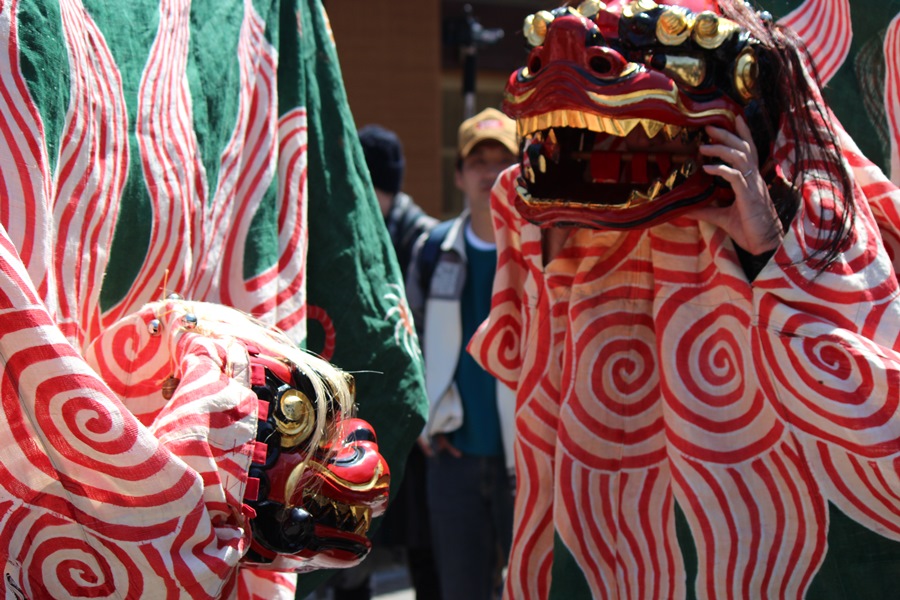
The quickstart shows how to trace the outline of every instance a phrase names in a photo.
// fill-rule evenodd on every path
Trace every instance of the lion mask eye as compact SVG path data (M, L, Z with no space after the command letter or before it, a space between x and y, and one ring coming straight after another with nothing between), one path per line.
M735 89L744 102L748 102L759 96L758 86L759 70L758 63L753 45L748 45L741 52L735 62L734 73L734 81Z
M281 446L287 448L294 448L308 440L314 430L316 422L316 412L313 403L305 393L289 386L283 386L279 391L276 410L274 414L276 426L281 436Z

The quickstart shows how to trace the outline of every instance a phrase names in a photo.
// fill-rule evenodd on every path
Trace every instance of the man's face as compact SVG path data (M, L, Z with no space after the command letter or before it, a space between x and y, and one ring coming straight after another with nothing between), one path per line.
M456 185L468 199L470 208L475 211L489 208L490 193L494 183L501 172L516 161L516 156L512 153L500 142L490 141L484 141L475 146L462 162L461 166L456 172Z

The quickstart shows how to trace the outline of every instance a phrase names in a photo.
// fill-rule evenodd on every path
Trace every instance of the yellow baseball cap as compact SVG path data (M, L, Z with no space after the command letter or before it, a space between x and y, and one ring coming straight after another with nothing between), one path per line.
M519 147L515 121L494 108L488 108L462 122L458 131L458 149L460 158L465 159L472 150L478 143L488 140L492 140L502 143L512 154L518 154Z

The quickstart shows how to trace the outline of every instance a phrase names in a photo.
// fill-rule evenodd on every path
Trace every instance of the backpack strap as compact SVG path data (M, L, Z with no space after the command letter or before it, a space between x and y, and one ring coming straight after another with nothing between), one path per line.
M422 290L427 294L430 290L431 282L440 253L440 248L450 229L454 220L448 220L440 223L431 229L428 233L425 241L418 256L417 263L418 271L420 276L419 283Z

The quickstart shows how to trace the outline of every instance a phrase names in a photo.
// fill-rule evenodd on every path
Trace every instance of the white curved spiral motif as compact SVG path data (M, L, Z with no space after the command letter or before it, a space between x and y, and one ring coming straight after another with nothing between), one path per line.
M674 361L661 361L661 388L666 406L665 417L670 441L683 453L729 463L748 459L768 449L780 436L782 429L775 412L765 399L755 377L748 333L751 321L748 304L738 301L725 304L716 302L726 291L714 286L701 291L688 288L663 301L658 309L657 322L665 325L659 329L659 355L677 357Z
M615 471L637 465L656 464L663 459L662 414L660 410L659 375L654 352L656 341L652 320L618 300L602 303L591 302L591 311L581 311L581 317L573 320L570 326L572 353L582 357L573 373L573 384L565 396L561 410L559 431L560 443L575 461L584 463L596 469ZM604 313L608 317L600 320L590 318L593 310ZM582 308L577 303L571 312Z
M787 321L782 335L765 334L761 339L761 348L773 380L768 384L778 391L788 420L795 426L818 438L825 439L865 456L877 457L892 453L889 441L896 442L900 437L900 429L896 422L899 398L889 390L900 389L896 369L900 361L895 352L885 357L885 348L874 348L870 343L846 330L836 329L832 324L797 315Z
M23 592L29 598L70 598L83 597L102 598L141 597L148 593L155 577L129 555L116 551L117 544L86 534L82 537L73 537L68 523L48 515L37 519L32 516L17 523L16 531L10 532L9 540L19 549L14 559L30 572L42 573L43 578L26 580Z
M803 185L804 203L782 246L750 284L731 244L716 228L699 225L687 218L639 233L574 232L556 262L543 266L540 231L512 212L517 167L503 174L494 193L494 219L499 222L498 253L506 259L498 264L492 313L470 346L486 368L518 383L516 532L506 593L510 598L543 598L549 593L553 533L558 534L578 564L595 598L682 597L684 567L673 529L675 504L685 515L697 552L699 574L695 586L698 598L751 597L804 597L826 555L828 500L857 521L890 537L900 535L899 479L893 464L900 439L900 366L897 285L879 235L879 221L860 203L849 246L836 264L821 273L805 262L829 218L833 191L810 180ZM877 180L860 178L863 189L876 193L882 220L898 203L900 193ZM517 342L508 364L496 357L496 339L507 334ZM867 163L847 145L848 163L864 169Z

